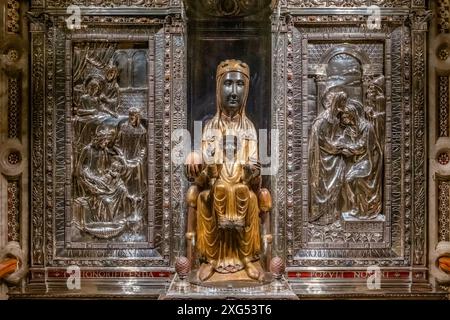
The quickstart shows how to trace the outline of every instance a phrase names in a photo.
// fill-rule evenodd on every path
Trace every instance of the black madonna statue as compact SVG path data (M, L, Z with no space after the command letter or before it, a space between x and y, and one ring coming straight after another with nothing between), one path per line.
M188 242L188 255L191 260L197 255L201 264L197 273L199 281L208 281L215 273L244 276L253 280L262 280L264 276L264 264L260 260L263 255L268 262L269 257L261 248L267 248L272 239L268 212L271 208L271 197L268 190L261 188L260 164L258 160L258 144L256 131L254 125L246 115L245 110L249 90L250 72L248 65L238 60L226 60L218 65L216 77L217 90L216 94L217 108L215 116L205 124L202 137L202 154L192 152L188 157L186 163L187 176L194 182L187 194L187 202L189 207L187 236Z

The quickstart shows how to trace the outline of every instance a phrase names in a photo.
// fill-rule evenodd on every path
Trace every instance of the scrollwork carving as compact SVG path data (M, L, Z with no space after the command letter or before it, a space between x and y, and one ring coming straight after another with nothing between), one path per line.
M186 59L184 46L185 46L183 35L184 26L181 20L175 19L172 22L172 26L173 64L172 68L173 78L173 99L172 124L174 129L183 129L187 127L186 118L186 87L184 80L186 77L186 67L185 63ZM173 178L172 183L173 187L172 192L171 207L177 212L185 212L186 208L184 199L184 195L187 189L187 182L182 174L183 170L183 166L179 165L174 165L172 174ZM183 214L173 216L173 232L180 235L180 239L179 248L175 245L176 250L181 250L184 246L184 236L186 220Z
M171 62L173 61L172 50L172 37L171 32L172 26L171 24L172 20L170 16L164 27L163 42L161 43L163 52L165 58L163 64L164 75L163 86L163 116L170 122L172 121L171 116L171 93L173 84L170 78L171 72ZM162 199L162 211L163 213L162 218L163 230L165 230L161 236L165 243L168 241L169 237L170 221L169 222L170 217L171 199L172 185L169 179L164 179L162 182L162 190L163 194ZM165 163L163 170L163 177L170 176L171 172L170 167L166 164L170 164L170 147L171 143L170 138L170 132L167 130L163 130L162 135L162 147L161 147L163 163ZM169 257L169 247L165 246L163 250L163 255Z
M323 14L319 15L297 15L292 17L292 22L296 24L309 25L313 26L319 23L324 24L331 24L335 25L346 24L351 24L358 25L362 28L367 29L367 16L358 14L351 15L343 14L336 15L328 14ZM397 25L402 25L407 17L399 15L382 15L380 18L381 26L381 30L387 32L389 31L388 24Z
M128 17L128 16L124 17L122 16L118 17L114 16L95 16L97 15L92 16L82 16L81 18L82 26L93 27L101 25L108 26L133 25L141 25L156 26L160 25L164 23L164 19L160 18L150 17L136 17L132 16Z
M425 7L425 0L413 0L412 6L415 7Z
M55 24L57 17L49 17L46 21L49 27L46 34L45 41L45 56L46 60L45 79L45 100L43 108L45 113L45 121L43 126L44 138L44 151L45 156L43 160L43 171L46 177L43 184L44 188L44 207L43 211L44 217L44 225L45 233L43 246L46 264L52 264L53 260L52 252L53 240L53 219L56 209L54 203L55 196L54 189L54 160L55 142L56 138L54 132L57 121L53 121L58 99L55 98L55 88L59 85L55 80L56 76L61 77L60 73L56 74L55 58L59 53L53 45L54 41L61 40L61 34L57 29Z
M272 38L275 45L273 55L273 89L274 87L272 113L277 116L272 116L272 128L276 128L280 129L280 139L284 140L286 136L286 123L279 120L285 118L286 112L285 108L286 98L285 94L287 85L287 80L292 84L294 73L297 69L292 65L294 56L292 54L288 57L291 65L291 72L287 74L287 63L286 50L288 43L287 33L288 29L285 17L281 17L279 21L273 21L273 28L277 33L273 33ZM285 156L280 151L278 161L280 163L277 175L277 179L272 179L272 194L275 199L281 199L286 197L286 176L284 173L286 170ZM274 237L275 251L279 254L283 253L284 233L285 235L284 224L279 224L274 232L278 236ZM287 208L286 201L275 201L273 211L277 215L272 219L282 221L287 218L285 214ZM286 257L289 262L293 260L292 251L287 253ZM288 44L292 45L292 33ZM289 179L290 187L292 186L293 180ZM287 241L292 242L292 238L287 235L289 237ZM289 134L293 135L293 131L289 131ZM290 121L290 126L294 125ZM288 219L292 219L292 214ZM289 154L292 158L292 153Z
M412 137L412 101L411 97L412 93L411 89L412 81L411 71L412 59L412 42L410 29L401 27L398 31L392 41L393 46L397 47L396 42L400 48L400 52L396 52L395 57L396 62L392 61L397 74L401 71L401 76L403 83L403 87L393 84L392 89L396 91L396 104L398 108L403 101L403 107L406 112L404 119L404 125L403 134L399 134L401 140L397 140L396 146L400 145L404 142L404 155L396 151L391 153L394 159L392 162L392 179L399 179L402 171L395 167L402 163L396 158L399 156L403 158L404 166L404 175L405 185L404 192L408 195L404 197L404 218L410 221L414 204L413 199L411 196L413 188L412 182L414 175L412 163L413 152ZM412 223L408 223L404 225L404 238L409 239L413 236ZM404 258L406 263L410 263L410 255L412 251L412 245L406 244ZM400 239L393 241L393 246L399 248L401 244ZM392 203L401 199L396 191L395 197L392 198ZM402 131L400 127L396 127L396 131L392 133L392 137ZM402 210L400 202L395 205L395 210ZM399 226L402 222L396 219L392 222ZM402 56L397 55L402 53Z
M450 241L450 219L449 215L450 207L449 196L450 188L450 184L448 180L439 178L438 183L437 182L438 192L438 241Z
M43 5L43 0L32 0L31 2L33 7L42 7Z

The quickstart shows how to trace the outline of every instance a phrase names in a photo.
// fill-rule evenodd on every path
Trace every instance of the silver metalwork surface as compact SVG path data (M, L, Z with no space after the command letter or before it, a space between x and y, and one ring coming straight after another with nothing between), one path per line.
M448 1L402 0L230 0L225 1L153 0L7 0L0 7L0 113L5 115L0 122L0 250L10 241L19 242L23 269L29 269L28 278L9 288L0 284L0 298L66 297L221 298L246 298L254 294L267 299L315 298L448 298L450 207L450 92L450 6ZM261 177L265 190L252 196L270 196L271 209L255 215L255 219L265 221L262 239L270 244L272 261L264 256L264 270L273 269L261 285L233 283L212 289L186 280L195 268L193 249L198 241L190 227L196 216L188 197L195 194L184 174L185 164L174 161L182 139L178 129L194 128L195 119L205 123L214 113L213 69L221 60L246 58L251 70L247 115L259 143L264 135L259 129L269 129L279 137L270 150L257 147L278 161L273 175ZM380 287L372 291L368 282L374 274L380 277ZM220 189L213 180L209 188L219 205ZM74 290L67 282L75 276L82 278L81 287Z

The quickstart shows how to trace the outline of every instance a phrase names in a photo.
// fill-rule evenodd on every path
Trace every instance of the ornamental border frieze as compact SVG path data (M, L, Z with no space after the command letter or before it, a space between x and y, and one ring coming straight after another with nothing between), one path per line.
M368 29L367 24L368 20L368 16L364 14L310 14L306 13L303 15L293 15L288 18L293 24L298 25L331 25L337 26L347 24L360 26L361 28ZM381 27L379 31L384 32L388 29L390 25L401 25L405 23L407 16L405 15L381 15L380 18Z

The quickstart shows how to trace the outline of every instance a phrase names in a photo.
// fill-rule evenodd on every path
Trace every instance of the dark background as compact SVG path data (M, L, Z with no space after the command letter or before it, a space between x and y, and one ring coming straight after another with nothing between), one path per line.
M267 17L264 21L253 22L221 21L188 21L188 128L193 139L194 121L203 121L203 124L216 113L215 97L216 93L216 67L222 61L228 59L238 59L248 64L250 68L250 87L246 110L246 114L254 124L257 131L261 129L270 129L271 125L270 107L271 91L271 42L270 21Z

